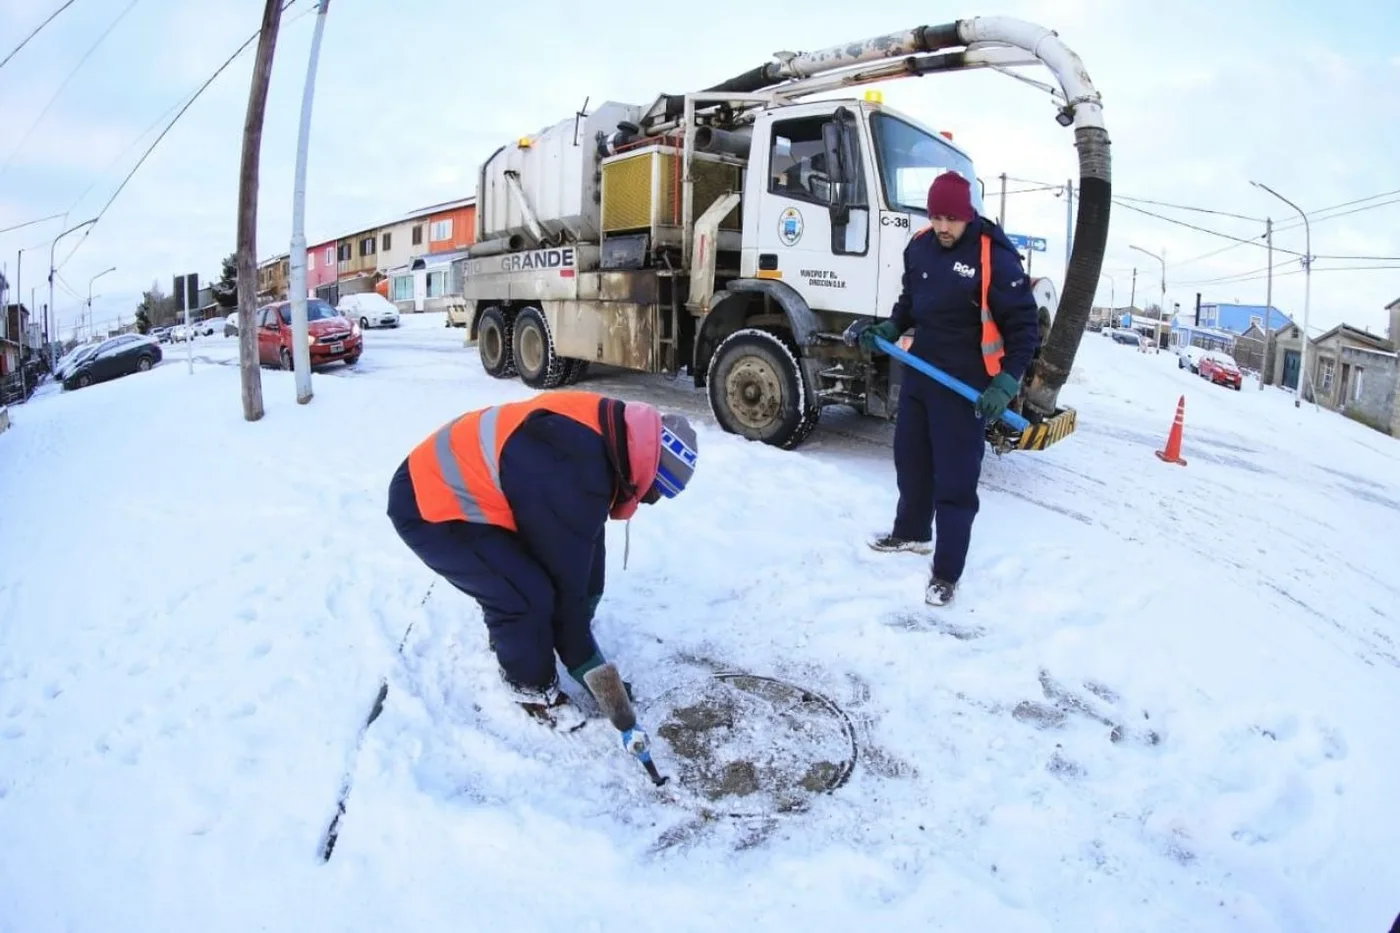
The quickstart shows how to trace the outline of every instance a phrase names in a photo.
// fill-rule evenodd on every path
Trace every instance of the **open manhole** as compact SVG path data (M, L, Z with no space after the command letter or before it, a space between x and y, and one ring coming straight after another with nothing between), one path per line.
M857 761L856 733L847 715L834 703L816 692L772 678L739 672L720 672L707 679L672 690L661 699L671 710L656 728L658 764L671 771L680 790L714 815L750 817L803 811L813 796L832 792L848 781Z

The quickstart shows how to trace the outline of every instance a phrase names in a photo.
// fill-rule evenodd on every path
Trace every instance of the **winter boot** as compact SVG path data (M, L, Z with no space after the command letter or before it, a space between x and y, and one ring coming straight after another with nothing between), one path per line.
M947 605L953 599L957 584L931 576L926 588L925 600L928 605L937 606Z
M913 541L900 538L890 534L882 534L868 541L870 547L874 550L882 552L909 552L926 555L932 551L932 541Z
M587 724L587 719L569 697L558 688L557 681L543 689L516 685L506 680L506 685L514 701L533 719L558 731L573 732Z

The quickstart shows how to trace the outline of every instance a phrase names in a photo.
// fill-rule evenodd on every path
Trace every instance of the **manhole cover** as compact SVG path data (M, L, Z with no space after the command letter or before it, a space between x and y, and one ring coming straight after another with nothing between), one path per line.
M855 767L857 752L856 734L846 714L830 700L810 690L772 678L743 673L725 672L673 691L661 698L671 710L656 730L658 762L674 773L676 783L707 810L730 816L761 816L805 810L812 795L831 792L845 783Z

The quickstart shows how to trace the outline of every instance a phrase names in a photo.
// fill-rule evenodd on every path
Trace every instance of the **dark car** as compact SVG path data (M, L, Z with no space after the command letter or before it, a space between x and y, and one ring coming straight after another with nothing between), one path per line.
M63 385L66 390L81 388L132 373L148 371L162 359L163 353L157 341L139 334L123 334L102 342L92 354L72 367L64 376Z

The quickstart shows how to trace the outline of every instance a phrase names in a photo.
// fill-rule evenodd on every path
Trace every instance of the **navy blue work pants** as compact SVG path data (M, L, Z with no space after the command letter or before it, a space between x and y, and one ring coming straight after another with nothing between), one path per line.
M567 627L554 624L555 589L547 571L532 555L521 537L507 528L463 521L427 522L420 516L406 460L391 479L387 512L401 539L427 566L481 606L491 646L506 680L521 687L541 689L555 683L555 653L567 668L581 665L598 650L589 624Z
M919 373L906 371L901 389L894 436L894 458L899 496L893 535L910 541L928 541L936 533L932 572L935 577L956 584L964 571L972 526L980 504L977 490L985 447L984 425L971 402Z

